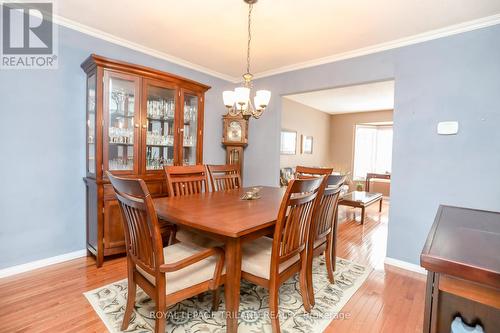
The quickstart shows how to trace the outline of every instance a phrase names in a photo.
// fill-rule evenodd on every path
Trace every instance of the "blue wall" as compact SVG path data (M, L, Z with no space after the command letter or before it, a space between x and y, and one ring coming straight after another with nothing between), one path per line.
M273 92L272 103L262 120L252 122L246 158L246 183L260 183L277 184L279 164L279 135L281 120L281 95L395 78L394 144L387 257L419 264L419 255L439 204L447 204L500 211L500 25L388 51L287 73L257 80L255 84L259 89L269 89ZM459 120L460 132L455 136L437 136L436 131L437 122L447 120Z
M55 70L0 70L0 86L1 90L0 107L1 126L0 137L0 173L3 179L0 189L0 268L85 249L85 192L82 178L85 174L85 75L80 66L81 62L92 53L152 67L193 79L211 86L206 96L204 162L219 163L224 161L225 156L220 144L221 132L221 116L225 111L221 97L223 89L232 85L225 81L68 29L59 27L59 68Z
M245 184L277 185L279 165L279 136L281 120L281 95L390 79L396 80L394 124L394 139L392 195L389 227L388 256L416 263L438 205L444 203L500 211L500 91L500 25L428 42L265 78L255 81L255 87L270 89L273 95L269 108L259 121L250 120L249 143L245 157ZM83 177L85 172L85 77L79 64L91 53L149 66L187 77L212 86L206 97L204 160L210 164L224 161L224 153L220 145L222 105L221 92L233 85L225 81L130 50L65 28L60 28L59 37L59 70L0 71L0 113L2 128L0 132L0 173L4 177L0 191L0 268L71 252L85 248L84 193ZM458 120L461 126L459 136L439 137L435 132L437 121Z
M387 256L418 264L420 253L439 204L445 204L489 210L500 211L500 25L490 28L430 42L398 50L395 66L396 87L395 96L393 162L393 175ZM458 120L460 128L457 136L441 136L436 134L437 121Z

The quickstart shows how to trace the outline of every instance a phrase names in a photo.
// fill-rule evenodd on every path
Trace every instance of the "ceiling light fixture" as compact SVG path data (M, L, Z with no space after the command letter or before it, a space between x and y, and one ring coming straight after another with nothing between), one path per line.
M251 91L253 86L252 81L253 76L250 72L250 56L251 34L251 17L253 6L258 0L242 0L249 5L248 18L248 29L247 52L247 63L246 72L243 76L243 85L234 89L234 91L223 91L223 100L225 105L228 110L228 114L232 116L236 116L240 114L247 120L251 117L258 119L263 113L265 109L268 105L271 97L271 92L267 90L257 90L254 99L254 105L250 99Z

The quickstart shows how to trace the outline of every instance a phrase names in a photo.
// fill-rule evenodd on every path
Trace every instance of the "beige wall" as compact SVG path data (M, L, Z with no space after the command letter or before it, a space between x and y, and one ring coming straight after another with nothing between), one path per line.
M355 128L357 124L361 124L392 121L392 110L350 113L335 115L331 115L302 104L283 98L283 109L281 123L281 128L297 132L297 153L294 155L281 155L280 162L280 167L293 167L298 165L315 166L331 166L337 171L347 172L348 171L352 172L354 165L354 144ZM314 139L313 148L313 154L300 154L301 135L312 135Z
M331 166L330 142L331 138L330 131L331 122L330 121L330 115L299 103L283 98L282 125L282 129L297 131L297 151L295 155L280 155L280 167L294 167L298 165L315 166ZM301 154L301 135L306 135L313 136L313 154Z
M386 111L363 112L335 115L331 115L330 120L331 156L332 165L336 171L353 172L354 156L355 125L366 123L381 122L392 121L393 117L393 110L388 110Z
M330 119L331 123L330 129L332 162L335 171L346 172L353 172L354 160L355 132L355 126L358 124L393 121L393 110L386 110L384 111L364 112L343 114L337 115L332 115ZM381 181L374 180L370 187L370 192L379 192L386 196L390 196L390 183ZM351 190L356 189L351 184Z
M312 108L308 106L283 98L283 109L281 123L281 128L286 130L297 131L297 154L293 155L281 155L280 162L280 167L293 167L298 165L315 166L329 166L333 167L335 171L346 172L352 172L354 165L354 145L355 129L357 124L361 124L392 121L392 110L350 113L335 115L331 115ZM313 155L300 154L301 134L308 135L312 135L314 139L313 150ZM383 188L388 186L385 184L374 184L374 188L380 188L381 192L387 192Z
M280 155L280 167L294 167L298 165L313 166L332 166L336 172L353 172L355 136L355 125L360 124L393 121L393 111L389 110L331 115L293 101L283 98L282 129L297 131L297 155ZM301 134L312 135L314 139L313 155L300 154ZM389 183L375 180L371 186L371 191L380 192L389 197Z

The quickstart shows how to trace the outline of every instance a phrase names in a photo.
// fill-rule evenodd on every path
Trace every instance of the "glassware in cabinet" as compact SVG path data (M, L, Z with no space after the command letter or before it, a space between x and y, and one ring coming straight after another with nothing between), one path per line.
M136 111L136 99L138 87L138 79L132 76L119 75L111 73L107 73L108 95L104 98L107 98L107 136L105 136L105 143L107 156L104 160L108 162L108 170L115 171L135 171L134 157L136 153L135 147L137 134L135 129L139 127L138 115Z
M175 157L174 150L176 99L175 101L176 89L151 85L147 85L146 116L146 171L156 170L160 170L166 165L173 165Z
M182 157L183 159L182 164L187 165L194 165L197 163L198 119L199 98L196 94L192 94L185 92L184 96L182 134Z
M87 140L87 173L91 174L95 174L96 170L96 162L95 158L96 154L96 143L95 141L96 135L96 75L95 73L88 76L87 79Z

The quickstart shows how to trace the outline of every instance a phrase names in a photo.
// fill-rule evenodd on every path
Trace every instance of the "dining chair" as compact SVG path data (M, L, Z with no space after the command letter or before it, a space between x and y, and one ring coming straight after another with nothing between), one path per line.
M309 301L307 286L306 266L307 262L306 253L312 217L322 183L323 177L300 180L291 180L287 188L281 203L278 215L273 238L262 237L242 245L242 278L265 288L269 288L269 309L273 332L280 332L278 307L279 297L278 293L280 285L298 272L300 276L300 290L305 310L309 312L311 308Z
M323 175L327 176L331 174L333 172L333 168L323 168L315 167L297 166L296 169L295 174L295 178L298 179L305 179L313 177L317 177Z
M217 309L219 301L218 288L223 283L224 251L220 248L205 248L181 242L169 246L163 247L159 224L152 199L145 182L140 179L120 178L106 172L114 189L120 205L120 209L123 217L126 245L128 276L128 291L127 302L121 330L128 328L135 302L137 285L155 301L155 333L165 333L165 312L167 307L206 291L214 290L213 308Z
M208 191L208 181L206 169L204 165L194 165L192 166L165 166L164 169L166 177L169 196L177 196L195 194Z
M205 192L208 192L208 182L207 171L204 165L196 165L192 166L165 166L164 169L167 181L168 195L175 197L198 194ZM212 247L222 245L212 239L185 228L177 228L173 238L178 241L187 242L197 245L207 247Z
M346 179L342 176L331 175L333 168L321 168L301 166L297 166L295 176L298 179L306 179L323 175L325 176L323 186L322 196L315 212L311 229L310 243L308 244L307 273L307 283L311 307L315 305L314 291L312 277L312 265L313 257L318 255L325 251L326 266L329 282L334 283L334 278L335 260L334 256L336 236L336 212L340 191L340 187ZM331 188L327 191L326 187L336 185L341 182L338 187L338 191Z
M329 175L326 180L326 185L324 189L317 208L316 214L313 215L313 219L311 227L311 240L309 250L307 277L309 296L311 307L315 304L312 276L312 258L318 256L323 253L325 253L326 269L330 283L334 283L334 276L336 257L337 211L341 188L345 180L345 176Z
M227 165L207 165L208 173L209 173L212 191L222 191L236 189L242 187L242 183L240 174L238 166L229 164Z

